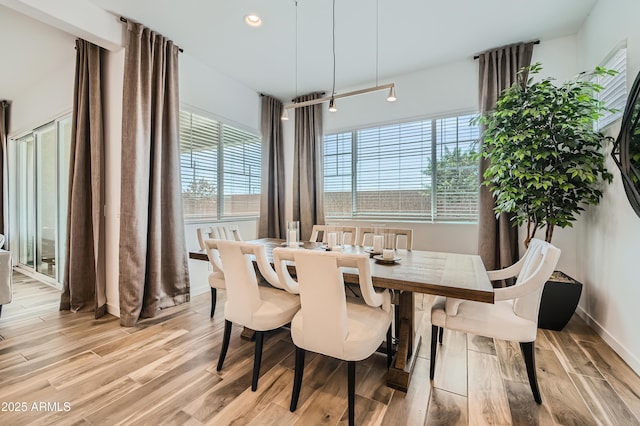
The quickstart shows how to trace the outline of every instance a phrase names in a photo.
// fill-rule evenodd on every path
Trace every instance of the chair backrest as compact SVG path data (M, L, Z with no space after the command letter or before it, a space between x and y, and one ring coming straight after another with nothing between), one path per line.
M381 232L385 234L394 234L395 236L393 243L393 248L402 248L402 244L398 244L404 237L405 243L404 247L408 250L412 250L413 231L412 229L400 228L392 228L382 227L378 228L374 227L362 227L358 229L358 235L356 245L360 246L373 245L373 235L377 232Z
M550 243L537 239L532 239L522 259L522 265L514 287L530 287L526 293L521 297L516 298L514 302L514 312L519 316L533 321L537 321L538 314L541 296L546 282L551 276L557 265L561 251Z
M298 249L275 248L273 252L276 265L282 265L284 261L294 261L297 275L301 301L302 323L305 349L321 353L341 353L347 333L347 310L342 268L357 268L363 300L371 307L382 307L385 311L390 311L390 299L387 291L376 293L372 285L369 256L365 254L347 254ZM279 275L283 274L288 275L287 267L278 270Z
M210 263L214 272L218 271L224 274L224 272L221 260L219 251L217 245L218 240L212 239L205 239L204 242L205 249Z
M355 244L357 235L357 227L351 226L318 225L313 225L311 236L309 241L314 242L320 242L327 243L327 236L329 232L341 232L343 237L342 244ZM322 233L322 240L319 239L320 233Z
M260 307L261 302L256 272L252 262L255 257L261 274L271 284L279 288L277 275L270 265L267 259L265 246L261 244L255 244L226 240L207 240L207 244L218 249L224 270L227 296L227 301L225 305L225 319L240 324L250 324L253 313Z
M225 240L238 241L243 241L238 229L237 226L221 226L215 226L204 228L196 228L196 230L199 246L201 250L207 250L204 242L207 239Z

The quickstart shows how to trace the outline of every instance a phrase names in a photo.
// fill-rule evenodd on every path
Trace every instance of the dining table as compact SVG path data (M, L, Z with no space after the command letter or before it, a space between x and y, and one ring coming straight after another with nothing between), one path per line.
M483 263L478 255L416 250L395 249L393 260L385 260L381 256L371 253L371 247L350 245L342 245L342 253L368 253L371 258L371 274L374 287L393 290L398 296L394 298L396 306L396 337L397 343L395 355L387 376L387 386L406 392L408 387L421 343L421 336L416 330L414 293L437 295L486 303L494 303L494 291ZM266 248L267 255L272 262L272 249L286 245L282 239L262 238L248 242L263 244ZM355 270L345 269L343 273L345 284L358 284L358 276ZM312 250L327 250L326 244L314 242L303 242L297 247ZM191 251L188 256L193 259L209 260L205 251Z

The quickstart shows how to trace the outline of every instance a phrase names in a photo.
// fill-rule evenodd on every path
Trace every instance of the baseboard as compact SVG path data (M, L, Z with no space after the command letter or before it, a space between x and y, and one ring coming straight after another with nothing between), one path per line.
M630 351L585 311L582 307L578 306L576 313L610 346L629 366L634 372L640 376L640 359Z

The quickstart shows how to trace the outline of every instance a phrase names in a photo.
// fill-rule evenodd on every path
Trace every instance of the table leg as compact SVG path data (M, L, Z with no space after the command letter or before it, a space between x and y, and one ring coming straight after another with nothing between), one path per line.
M415 334L414 314L415 310L413 293L405 291L400 294L399 301L399 318L398 349L388 374L387 382L387 386L406 392L408 388L409 383L421 342L420 336Z
M244 328L241 334L241 339L250 341L254 341L255 339L255 330L249 329L251 328L244 327Z

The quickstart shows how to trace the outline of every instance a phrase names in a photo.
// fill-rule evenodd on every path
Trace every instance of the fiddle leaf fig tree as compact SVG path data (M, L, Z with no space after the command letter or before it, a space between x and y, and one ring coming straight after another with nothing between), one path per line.
M607 108L595 96L603 87L583 77L555 85L552 78L545 78L534 82L533 78L523 81L527 74L536 75L542 68L540 64L534 64L521 70L518 75L520 82L505 90L499 98L495 109L476 120L487 128L481 137L482 143L481 156L491 161L484 174L483 184L488 186L496 201L495 213L513 213L513 220L519 225L527 224L526 246L537 230L546 227L545 240L551 242L554 228L570 226L587 204L597 205L602 195L602 182L611 182L612 176L605 167L604 143L610 139L594 129L594 123ZM614 74L616 72L596 67L594 75Z

